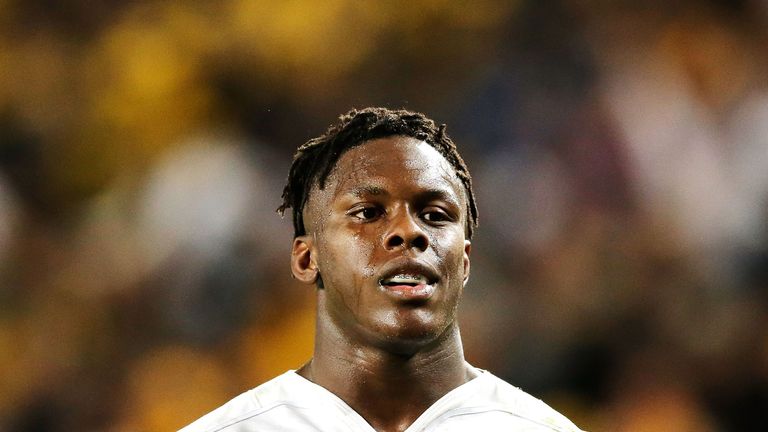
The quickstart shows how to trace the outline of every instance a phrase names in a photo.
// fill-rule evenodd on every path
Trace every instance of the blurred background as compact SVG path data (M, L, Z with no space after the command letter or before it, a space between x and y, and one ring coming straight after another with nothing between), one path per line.
M348 108L378 105L422 111L447 126L471 168L479 201L480 227L473 246L473 272L460 316L469 360L552 404L583 428L596 431L768 431L768 2L762 0L582 1L465 1L363 2L351 0L301 1L0 0L0 431L169 431L179 428L241 392L309 359L312 347L314 292L291 281L288 263L292 227L275 213L294 148L321 132Z

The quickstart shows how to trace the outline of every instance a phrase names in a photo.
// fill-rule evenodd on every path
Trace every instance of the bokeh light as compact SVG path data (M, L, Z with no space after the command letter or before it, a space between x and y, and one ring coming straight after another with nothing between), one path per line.
M351 108L378 105L422 111L447 126L473 172L481 225L473 245L472 275L460 314L468 360L545 400L586 429L631 432L669 430L681 431L766 430L768 401L768 4L760 0L615 2L585 1L465 1L362 2L349 0L225 1L0 1L0 431L136 431L175 430L240 393L286 370L299 367L312 352L314 291L293 281L288 270L291 224L275 214L293 150Z

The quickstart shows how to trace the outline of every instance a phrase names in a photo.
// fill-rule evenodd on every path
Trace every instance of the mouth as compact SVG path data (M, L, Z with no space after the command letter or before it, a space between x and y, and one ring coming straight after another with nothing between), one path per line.
M422 275L401 274L397 274L383 279L380 282L381 285L386 286L395 286L404 285L411 286L426 285L428 284L428 280L426 276Z
M409 301L427 301L434 293L436 288L435 285L438 279L436 273L429 267L419 264L410 263L402 266L396 266L379 279L379 285L382 290L392 296L400 300Z

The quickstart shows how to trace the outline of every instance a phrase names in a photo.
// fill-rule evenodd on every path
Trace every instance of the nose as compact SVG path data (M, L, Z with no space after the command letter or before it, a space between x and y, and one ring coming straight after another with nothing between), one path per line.
M429 239L418 222L418 219L413 216L407 209L404 208L399 211L393 213L392 217L383 241L385 249L390 250L398 248L409 249L413 248L423 252L429 245Z

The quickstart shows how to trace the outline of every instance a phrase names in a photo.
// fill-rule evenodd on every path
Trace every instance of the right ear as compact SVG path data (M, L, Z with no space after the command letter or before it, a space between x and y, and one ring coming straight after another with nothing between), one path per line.
M304 283L309 284L313 284L317 281L319 273L313 251L312 236L307 235L303 235L295 238L293 242L291 256L291 271L295 278Z

